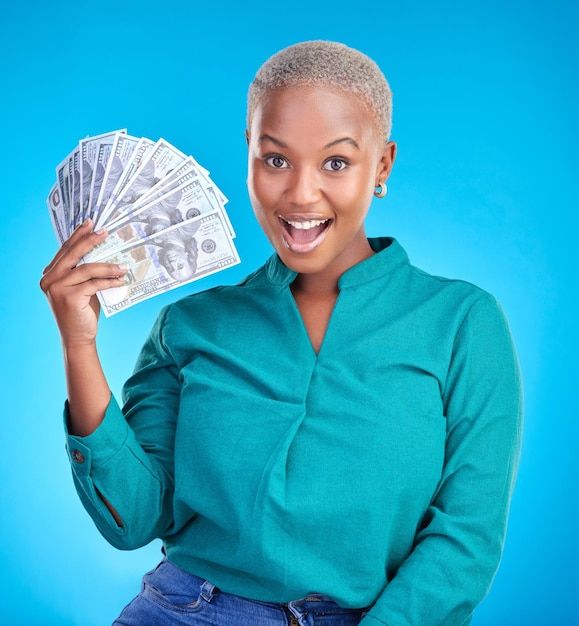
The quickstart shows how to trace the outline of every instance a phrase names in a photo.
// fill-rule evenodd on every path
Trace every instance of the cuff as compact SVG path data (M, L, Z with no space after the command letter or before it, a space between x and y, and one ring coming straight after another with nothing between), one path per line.
M65 432L66 442L65 447L71 461L78 469L82 466L89 470L91 463L100 463L105 462L119 451L125 443L128 432L128 423L112 392L102 421L93 432L85 436L72 435L69 431L70 419L69 401L65 399L63 414L63 424Z

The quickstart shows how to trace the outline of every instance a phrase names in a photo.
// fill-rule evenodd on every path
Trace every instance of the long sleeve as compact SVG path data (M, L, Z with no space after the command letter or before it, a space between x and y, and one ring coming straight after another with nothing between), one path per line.
M63 416L66 440L65 447L69 456L74 484L83 505L106 540L118 549L131 550L145 545L155 538L169 532L173 522L172 501L174 490L174 440L180 394L179 371L163 340L163 329L169 307L164 307L158 317L139 355L134 371L123 387L122 393L124 404L122 410L112 394L102 422L87 437L69 434L69 408L66 400ZM102 493L120 515L123 525L119 526L98 493Z
M360 623L364 626L383 624L389 626L465 626L471 623L473 610L487 596L501 560L511 501L520 459L523 424L523 392L520 367L507 320L500 304L491 294L485 292L470 307L456 334L442 396L447 423L444 465L441 478L416 534L412 550Z

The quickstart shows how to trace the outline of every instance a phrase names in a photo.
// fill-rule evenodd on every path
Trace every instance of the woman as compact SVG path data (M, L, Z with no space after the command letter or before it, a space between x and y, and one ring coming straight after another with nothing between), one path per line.
M500 561L520 450L522 422L522 390L519 367L507 320L495 296L470 282L432 275L412 265L400 242L392 236L366 237L364 223L373 195L383 199L396 152L391 131L391 92L381 70L365 55L338 42L308 41L281 50L261 67L249 89L246 137L248 145L248 189L255 215L276 252L236 285L220 285L183 298L163 308L124 387L122 410L110 391L95 349L98 309L95 292L122 283L122 268L97 263L75 266L81 257L106 236L86 224L75 232L45 271L42 282L62 334L68 384L63 423L77 493L103 536L118 549L135 549L158 537L163 540L164 559L143 576L141 591L123 610L114 624L312 625L316 624L465 625L488 591Z

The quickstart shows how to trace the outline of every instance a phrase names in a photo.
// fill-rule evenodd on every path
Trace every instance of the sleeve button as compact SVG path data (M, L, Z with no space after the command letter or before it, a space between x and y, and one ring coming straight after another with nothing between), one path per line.
M79 463L83 463L85 459L85 458L81 451L77 449L73 449L71 454L75 462Z

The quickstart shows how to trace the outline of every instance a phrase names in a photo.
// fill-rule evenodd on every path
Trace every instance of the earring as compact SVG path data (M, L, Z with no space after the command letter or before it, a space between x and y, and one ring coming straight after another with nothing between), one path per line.
M374 195L379 198L380 198L384 197L387 193L387 187L386 183L379 183L379 184L375 186ZM376 188L380 187L380 192L376 192Z

